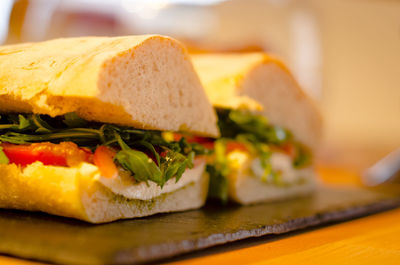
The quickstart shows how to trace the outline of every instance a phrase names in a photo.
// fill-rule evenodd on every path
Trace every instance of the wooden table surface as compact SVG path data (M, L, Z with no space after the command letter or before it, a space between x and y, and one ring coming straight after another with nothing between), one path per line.
M188 264L192 265L203 264L275 264L283 265L288 264L367 264L400 264L400 209L394 210L342 223L311 229L276 237L263 237L258 239L248 240L198 253L191 257L172 262L169 264ZM318 169L326 182L345 183L349 185L359 185L358 173L325 167ZM43 264L0 255L0 264L26 265Z

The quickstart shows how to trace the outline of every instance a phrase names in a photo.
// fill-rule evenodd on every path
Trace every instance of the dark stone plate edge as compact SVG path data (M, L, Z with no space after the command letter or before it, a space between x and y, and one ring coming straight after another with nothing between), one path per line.
M336 211L319 214L315 216L300 218L281 224L286 229L274 229L274 226L265 226L250 230L241 230L234 233L221 234L213 235L209 237L196 240L188 240L177 243L167 243L158 245L154 245L145 249L141 247L140 252L130 249L122 250L116 253L114 257L113 264L145 264L163 261L167 262L167 259L172 259L182 255L197 251L201 252L203 250L221 245L246 239L255 238L270 235L278 235L313 227L332 224L362 217L364 217L390 210L400 207L400 198L398 199L390 199L366 205L354 207Z

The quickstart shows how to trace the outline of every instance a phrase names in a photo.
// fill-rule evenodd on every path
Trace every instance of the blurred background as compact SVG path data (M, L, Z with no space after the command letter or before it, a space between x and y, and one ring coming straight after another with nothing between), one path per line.
M46 40L51 38L94 35L114 36L119 35L156 33L173 36L185 43L192 52L228 52L265 51L277 54L286 61L300 83L321 108L325 119L325 139L319 159L326 164L350 165L358 169L364 168L391 151L400 147L400 1L396 0L233 0L229 1L215 0L69 0L0 0L0 43L5 44Z

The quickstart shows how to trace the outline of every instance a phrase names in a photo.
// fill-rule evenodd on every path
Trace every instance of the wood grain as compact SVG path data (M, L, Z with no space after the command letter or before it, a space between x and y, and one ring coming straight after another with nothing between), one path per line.
M190 265L205 264L275 264L283 265L288 264L366 264L400 264L400 209L387 212L347 222L309 231L258 245L212 255L170 263L171 265L186 264ZM360 177L356 170L328 167L319 167L318 170L323 181L327 183L338 184L346 184L350 186L361 186Z
M46 263L42 263L25 260L14 258L12 257L0 256L0 264L9 265L41 265Z
M306 232L259 245L212 255L170 263L175 265L182 264L188 264L192 265L203 264L263 264L267 262L271 264L335 264L399 264L400 258L400 209L348 222L330 226L315 230Z

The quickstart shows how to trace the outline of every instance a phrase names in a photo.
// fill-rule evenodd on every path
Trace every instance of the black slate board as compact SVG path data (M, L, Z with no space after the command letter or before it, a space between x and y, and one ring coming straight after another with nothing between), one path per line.
M200 210L169 214L162 214L150 217L133 220L119 221L102 225L93 225L74 220L37 213L27 213L19 211L0 210L0 253L21 257L63 264L125 264L149 262L246 238L272 234L279 234L312 226L345 220L366 215L400 206L400 191L371 191L362 189L339 187L321 187L315 195L276 203L245 206L229 205L228 207L208 206Z

